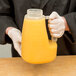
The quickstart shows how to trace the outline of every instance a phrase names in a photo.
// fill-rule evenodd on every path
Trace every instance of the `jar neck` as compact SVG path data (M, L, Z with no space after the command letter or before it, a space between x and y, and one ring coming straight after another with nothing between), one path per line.
M25 18L34 19L39 19L44 17L43 12L43 10L39 9L28 9L27 11L27 15L26 13Z

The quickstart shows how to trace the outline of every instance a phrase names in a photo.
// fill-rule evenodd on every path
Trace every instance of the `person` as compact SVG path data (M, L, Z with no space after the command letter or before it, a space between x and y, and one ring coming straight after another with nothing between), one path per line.
M76 8L75 10L76 6L76 0L0 0L0 44L11 43L12 45L12 56L15 57L19 57L21 54L21 40L22 36L21 35L23 23L25 13L26 15L27 9L34 8L42 9L45 16L50 15L48 22L47 23L47 19L46 21L47 25L46 26L48 33L49 40L51 36L50 37L50 32L53 37L55 37L59 38L57 42L58 46L58 49L57 54L60 55L72 55L76 54Z

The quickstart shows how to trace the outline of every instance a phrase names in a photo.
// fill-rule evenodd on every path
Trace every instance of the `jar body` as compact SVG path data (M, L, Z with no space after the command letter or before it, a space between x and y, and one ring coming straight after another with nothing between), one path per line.
M34 64L41 64L50 62L56 58L57 49L57 45L56 42L49 41L48 39L46 27L45 18L44 16L38 19L35 19L27 18L27 16L25 16L23 25L22 36L22 58L27 62Z

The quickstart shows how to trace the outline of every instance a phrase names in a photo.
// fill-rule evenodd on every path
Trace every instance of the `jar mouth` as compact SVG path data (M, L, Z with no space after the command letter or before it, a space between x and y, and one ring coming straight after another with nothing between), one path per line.
M43 17L44 15L43 14L43 10L39 9L28 9L27 11L27 15L26 13L25 18L34 19L38 19Z

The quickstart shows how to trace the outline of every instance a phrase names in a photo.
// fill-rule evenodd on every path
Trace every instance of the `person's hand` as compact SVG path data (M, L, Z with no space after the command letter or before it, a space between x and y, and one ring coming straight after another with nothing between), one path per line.
M15 50L19 53L20 57L21 55L21 43L22 35L20 31L20 30L17 29L12 27L8 27L6 30L6 34L10 37L13 42Z
M57 12L52 12L52 13L49 17L48 24L49 30L53 38L54 37L58 38L62 37L63 33L64 34L66 26L65 27L65 22L63 17L59 16Z

